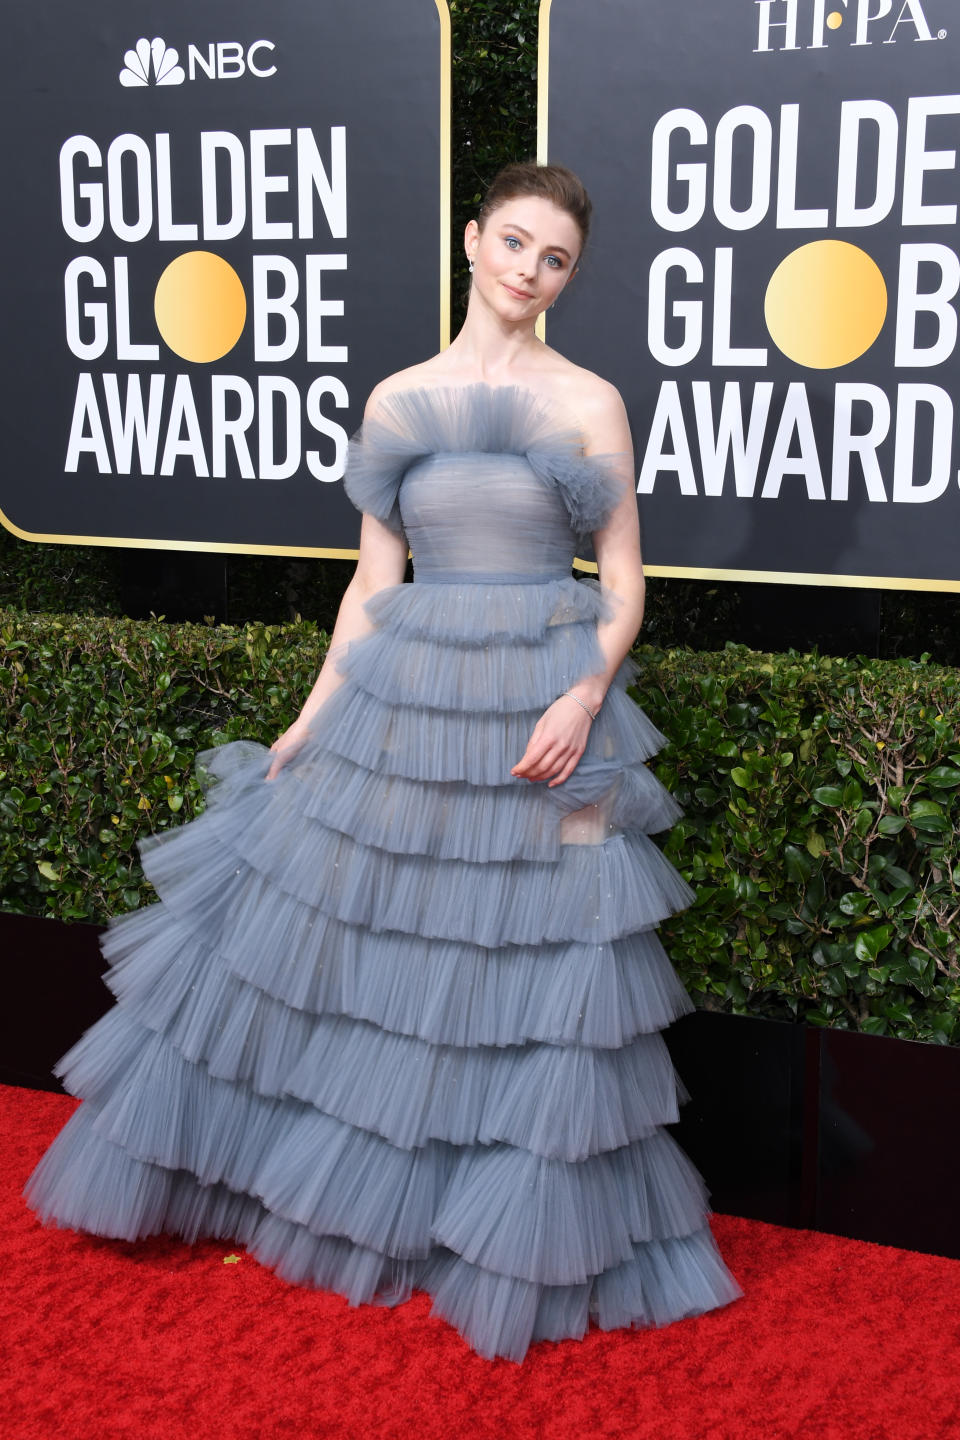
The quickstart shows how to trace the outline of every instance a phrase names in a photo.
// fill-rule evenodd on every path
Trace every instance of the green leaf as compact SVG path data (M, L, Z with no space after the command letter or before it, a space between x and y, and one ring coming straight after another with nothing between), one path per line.
M788 843L784 848L784 861L788 878L796 883L802 883L811 877L814 868L811 856L796 846Z
M817 803L826 807L839 807L843 802L843 793L839 786L823 785L815 788L812 793L812 797Z
M960 786L960 769L947 765L940 765L928 772L924 778L927 784L938 789L951 789Z
M43 861L36 862L38 871L47 879L53 882L57 882L61 879L58 872L50 862Z
M868 931L863 931L858 934L854 943L854 952L861 961L874 962L877 957L888 944L894 933L894 927L890 925L884 925Z
M944 813L942 805L934 801L920 799L911 804L909 813L912 820L943 817Z

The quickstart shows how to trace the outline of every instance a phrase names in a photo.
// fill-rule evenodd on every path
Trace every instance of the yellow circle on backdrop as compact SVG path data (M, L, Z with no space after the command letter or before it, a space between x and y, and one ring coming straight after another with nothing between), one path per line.
M212 252L198 250L181 254L165 268L156 287L154 309L157 326L164 341L175 354L188 361L207 363L218 360L232 349L241 335L246 317L246 298L241 280L230 264Z
M843 16L841 12L834 11L827 16L826 21L828 28L833 29L839 28L843 22Z
M842 240L819 240L804 245L787 255L776 268L767 286L764 309L769 336L786 357L808 368L825 369L846 365L867 351L880 333L887 312L887 292L884 278L874 260L862 249Z

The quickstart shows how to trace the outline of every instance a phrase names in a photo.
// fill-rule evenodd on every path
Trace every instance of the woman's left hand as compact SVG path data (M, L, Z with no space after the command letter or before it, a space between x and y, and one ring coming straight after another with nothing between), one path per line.
M574 771L586 747L592 721L589 714L569 695L559 697L545 710L532 731L524 754L511 771L512 775L532 781L542 780L552 775L548 782L550 787L564 782Z

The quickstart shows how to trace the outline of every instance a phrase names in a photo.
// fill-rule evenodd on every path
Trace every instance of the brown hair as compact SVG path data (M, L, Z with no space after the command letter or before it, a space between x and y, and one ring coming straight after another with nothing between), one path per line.
M523 196L534 196L546 199L568 214L578 227L581 237L581 251L574 268L579 265L588 237L592 207L587 191L576 174L564 166L527 161L509 163L498 172L486 190L477 218L481 231L492 213L509 200Z

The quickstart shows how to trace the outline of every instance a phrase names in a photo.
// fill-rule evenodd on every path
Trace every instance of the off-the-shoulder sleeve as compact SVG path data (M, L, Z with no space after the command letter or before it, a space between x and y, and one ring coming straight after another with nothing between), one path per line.
M584 453L579 436L574 431L562 436L555 432L531 444L526 451L528 461L540 478L558 488L570 514L572 527L582 537L603 528L614 508L631 482L626 471L626 456L619 454L589 455Z
M403 475L417 454L417 447L411 440L380 420L368 417L349 439L347 463L343 481L345 492L353 505L362 512L370 513L398 533L403 532L397 495Z

